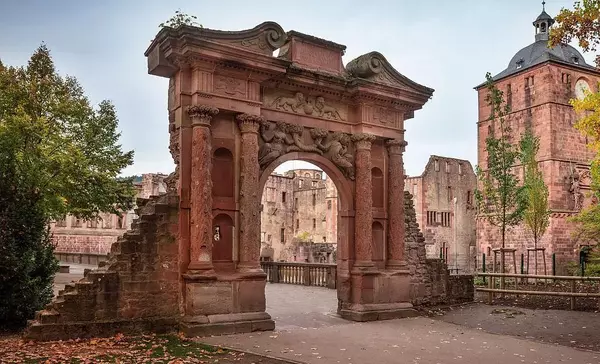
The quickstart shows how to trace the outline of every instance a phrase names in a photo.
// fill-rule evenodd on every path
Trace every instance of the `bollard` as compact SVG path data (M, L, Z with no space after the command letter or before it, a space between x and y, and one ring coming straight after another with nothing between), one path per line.
M552 256L552 275L555 276L556 276L556 253L553 253ZM553 283L555 282L553 279Z
M486 273L486 255L487 254L483 253L482 260L482 269L483 273ZM483 283L486 284L486 278L484 275L483 279Z

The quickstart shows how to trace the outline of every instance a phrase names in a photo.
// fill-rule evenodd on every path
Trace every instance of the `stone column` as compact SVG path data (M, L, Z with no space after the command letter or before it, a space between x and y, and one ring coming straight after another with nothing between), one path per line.
M194 274L209 275L213 273L212 256L212 184L211 180L212 160L212 146L210 124L212 117L216 115L219 110L213 107L202 105L195 105L187 108L187 112L191 120L192 128L191 171L190 206L190 263L187 270Z
M388 168L389 172L388 179L388 222L387 263L388 267L401 267L404 263L405 241L404 197L404 182L403 153L407 144L404 140L394 139L386 142L388 153Z
M260 229L261 225L260 208L260 192L259 188L260 168L258 159L259 147L258 132L261 124L265 121L263 117L255 115L244 114L240 114L236 117L241 133L240 193L239 204L240 214L239 259L238 267L241 272L250 273L261 273L260 262Z
M355 263L354 265L358 267L369 267L374 265L372 258L373 251L372 242L372 224L373 220L372 207L372 187L371 164L371 143L375 140L375 136L363 133L351 135L355 148Z

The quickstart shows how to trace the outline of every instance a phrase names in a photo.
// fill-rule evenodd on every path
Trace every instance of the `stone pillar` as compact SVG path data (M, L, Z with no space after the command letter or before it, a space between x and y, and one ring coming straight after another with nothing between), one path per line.
M193 274L210 275L214 273L212 262L212 184L211 180L212 160L212 147L210 125L213 116L217 114L219 110L213 107L201 105L188 106L187 112L191 120L192 128L191 171L190 206L190 263L187 270Z
M372 187L371 164L371 143L375 140L375 136L363 133L351 135L355 148L355 263L354 265L358 267L369 267L374 266L372 259L373 250L372 243L372 224L373 220L372 207Z
M240 218L239 253L239 260L238 267L241 272L250 273L262 273L259 260L260 258L260 229L261 225L260 208L260 192L259 188L260 168L258 158L259 151L258 134L259 128L261 123L265 122L263 117L255 115L244 114L240 114L236 117L241 133L240 197L239 200Z
M405 241L404 194L404 182L403 153L407 144L404 140L394 139L386 142L388 153L388 168L389 172L388 179L388 230L387 253L387 266L393 268L398 268L404 265Z

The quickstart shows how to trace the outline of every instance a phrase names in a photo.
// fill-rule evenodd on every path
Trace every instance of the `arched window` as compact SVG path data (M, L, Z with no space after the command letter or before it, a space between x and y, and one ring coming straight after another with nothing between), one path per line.
M213 159L212 181L213 183L213 196L218 197L234 197L234 166L232 153L227 148L219 148L214 152Z

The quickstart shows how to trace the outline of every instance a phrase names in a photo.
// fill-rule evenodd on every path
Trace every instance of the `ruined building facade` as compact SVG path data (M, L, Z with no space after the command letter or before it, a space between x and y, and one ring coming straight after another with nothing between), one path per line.
M406 177L404 189L412 194L415 208L417 221L424 235L426 250L428 258L443 258L452 272L461 273L473 272L475 265L474 261L476 236L475 221L475 206L474 195L477 185L477 179L470 161L432 155L420 176Z
M587 64L584 58L575 48L564 44L548 49L548 32L554 21L544 10L534 22L535 42L516 53L505 70L493 77L497 87L504 92L504 97L512 109L506 120L512 130L510 136L513 143L517 144L526 129L531 129L540 140L540 147L537 157L546 184L549 190L550 224L539 244L539 248L545 248L547 271L550 272L551 256L555 252L559 274L567 261L577 260L579 247L588 243L578 240L573 236L573 226L567 219L576 214L584 207L594 202L590 196L590 164L593 154L587 145L587 140L574 126L578 118L569 102L570 98L583 98L586 91L597 92L600 73L592 66ZM487 87L483 84L476 87L479 101L478 134L478 165L486 170L487 155L485 149L487 137L500 132L499 121L489 121L490 107L485 100L488 93ZM490 254L501 245L499 230L489 224L484 217L480 216L477 223L477 245L479 258L482 253ZM522 224L509 231L505 247L517 249L517 260L521 253L527 255L527 249L533 249L534 245L531 233ZM514 171L522 181L522 166L515 166ZM537 259L541 263L541 253Z
M55 245L55 253L58 258L63 261L95 264L109 253L111 245L131 227L132 222L136 216L133 209L118 215L106 213L100 215L98 219L86 221L69 215L64 218L51 223L52 240ZM136 198L147 199L151 196L157 196L166 192L166 186L164 180L167 175L157 173L143 174L143 175L134 179L134 186L136 190Z
M333 262L337 244L337 191L332 181L323 171L314 169L294 169L281 174L271 174L266 181L263 191L261 207L261 260L296 262Z

